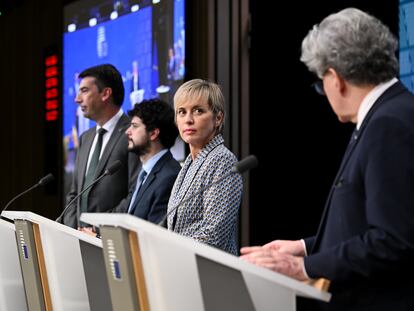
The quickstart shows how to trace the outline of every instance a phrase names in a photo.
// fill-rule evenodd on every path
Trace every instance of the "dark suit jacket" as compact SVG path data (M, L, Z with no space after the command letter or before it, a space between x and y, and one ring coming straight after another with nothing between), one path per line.
M95 178L104 173L107 168L117 160L121 161L122 165L120 169L112 175L107 176L90 189L88 200L88 212L110 212L120 205L125 198L129 199L134 189L138 169L140 164L137 158L134 154L128 152L128 143L127 138L124 132L125 128L129 126L130 120L126 115L123 115L118 122L104 150L96 170ZM82 134L80 138L75 167L71 188L66 199L66 205L82 190L89 152L95 136L96 130L95 126ZM72 205L63 216L56 220L74 228L77 228L77 205L80 201L78 199L77 203Z
M310 278L323 277L331 280L332 302L319 304L325 310L414 310L414 288L413 284L414 268L414 96L398 81L387 90L376 102L367 115L345 154L340 168L330 192L317 235L305 240L309 256L305 257L305 268Z
M167 209L169 197L176 178L181 168L180 164L174 159L169 151L161 157L157 162L147 177L144 183L139 190L135 202L135 206L134 215L141 218L157 224L165 217ZM128 210L130 200L128 200L125 209Z

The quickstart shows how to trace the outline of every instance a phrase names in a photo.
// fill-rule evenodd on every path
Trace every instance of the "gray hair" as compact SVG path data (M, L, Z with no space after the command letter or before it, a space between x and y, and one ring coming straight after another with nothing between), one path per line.
M337 13L329 15L318 25L314 25L302 42L302 50L301 61L321 79L329 68L335 69L342 78L356 85L377 84L387 81L396 76L398 72L398 62L395 53L398 46L396 38L384 24L376 18L364 12L354 8L347 8Z
M194 102L200 101L207 102L210 109L215 117L220 111L223 117L220 125L217 130L217 133L222 133L225 121L225 101L224 96L219 85L213 82L205 80L199 79L194 79L188 81L179 87L174 96L174 108L183 103L190 100Z

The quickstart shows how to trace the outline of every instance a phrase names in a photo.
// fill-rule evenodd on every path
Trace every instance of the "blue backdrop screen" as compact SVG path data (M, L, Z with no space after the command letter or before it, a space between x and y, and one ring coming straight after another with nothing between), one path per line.
M163 0L154 4L150 1L144 1L138 6L129 5L127 1L119 2L124 5L118 8L116 19L109 18L113 12L113 2L105 0L82 0L67 5L64 10L63 59L63 128L65 159L65 170L70 173L73 169L78 138L86 130L95 125L93 121L85 118L75 100L80 82L78 76L80 72L89 67L105 63L111 63L121 72L125 89L125 97L122 107L125 112L129 111L135 103L139 103L144 99L159 97L173 105L172 98L177 88L183 81L185 73L185 6L184 0ZM174 157L180 160L184 160L184 145L180 139L172 149ZM91 18L96 18L95 23L91 22Z
M414 23L414 0L404 1L400 0L399 15L399 47L400 75L400 79L404 85L412 91L414 91Z

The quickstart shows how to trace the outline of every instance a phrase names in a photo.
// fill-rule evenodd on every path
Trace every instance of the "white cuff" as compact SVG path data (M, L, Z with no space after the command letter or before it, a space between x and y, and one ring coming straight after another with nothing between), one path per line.
M303 261L302 270L304 274L307 279L311 279L310 278L307 273L306 270L304 261L304 257L308 256L307 255L306 243L305 243L304 239L299 240L301 241L303 246L305 255L304 254Z
M304 240L305 239L302 239L300 240L303 246L304 252L305 255L303 256L307 256L307 253L306 244Z

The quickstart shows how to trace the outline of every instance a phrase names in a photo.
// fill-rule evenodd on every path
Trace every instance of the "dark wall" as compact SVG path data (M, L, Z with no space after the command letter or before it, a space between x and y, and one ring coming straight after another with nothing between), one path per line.
M319 221L329 189L349 139L353 126L341 124L332 111L325 97L316 94L311 87L314 77L299 60L301 42L311 27L328 15L347 7L357 7L379 17L398 36L398 1L394 0L384 3L376 1L336 1L321 0L317 1L288 1L283 3L283 8L270 8L261 1L250 1L252 20L252 31L250 65L251 152L258 156L260 166L251 172L250 201L251 244L261 244L276 238L294 239L312 235L316 232Z
M1 42L0 55L1 81L0 86L2 110L1 121L1 127L2 139L0 157L0 168L2 179L0 190L0 206L4 206L13 196L37 182L39 178L45 175L46 165L45 135L43 102L43 57L46 49L60 42L62 5L60 0L20 0L10 2L0 17L0 38ZM55 189L38 189L15 202L10 208L14 210L30 210L51 217L56 215L60 207L59 192L60 186ZM61 165L60 149L56 158L57 165ZM60 172L56 174L58 186L61 181ZM58 141L54 141L58 147L62 144Z

